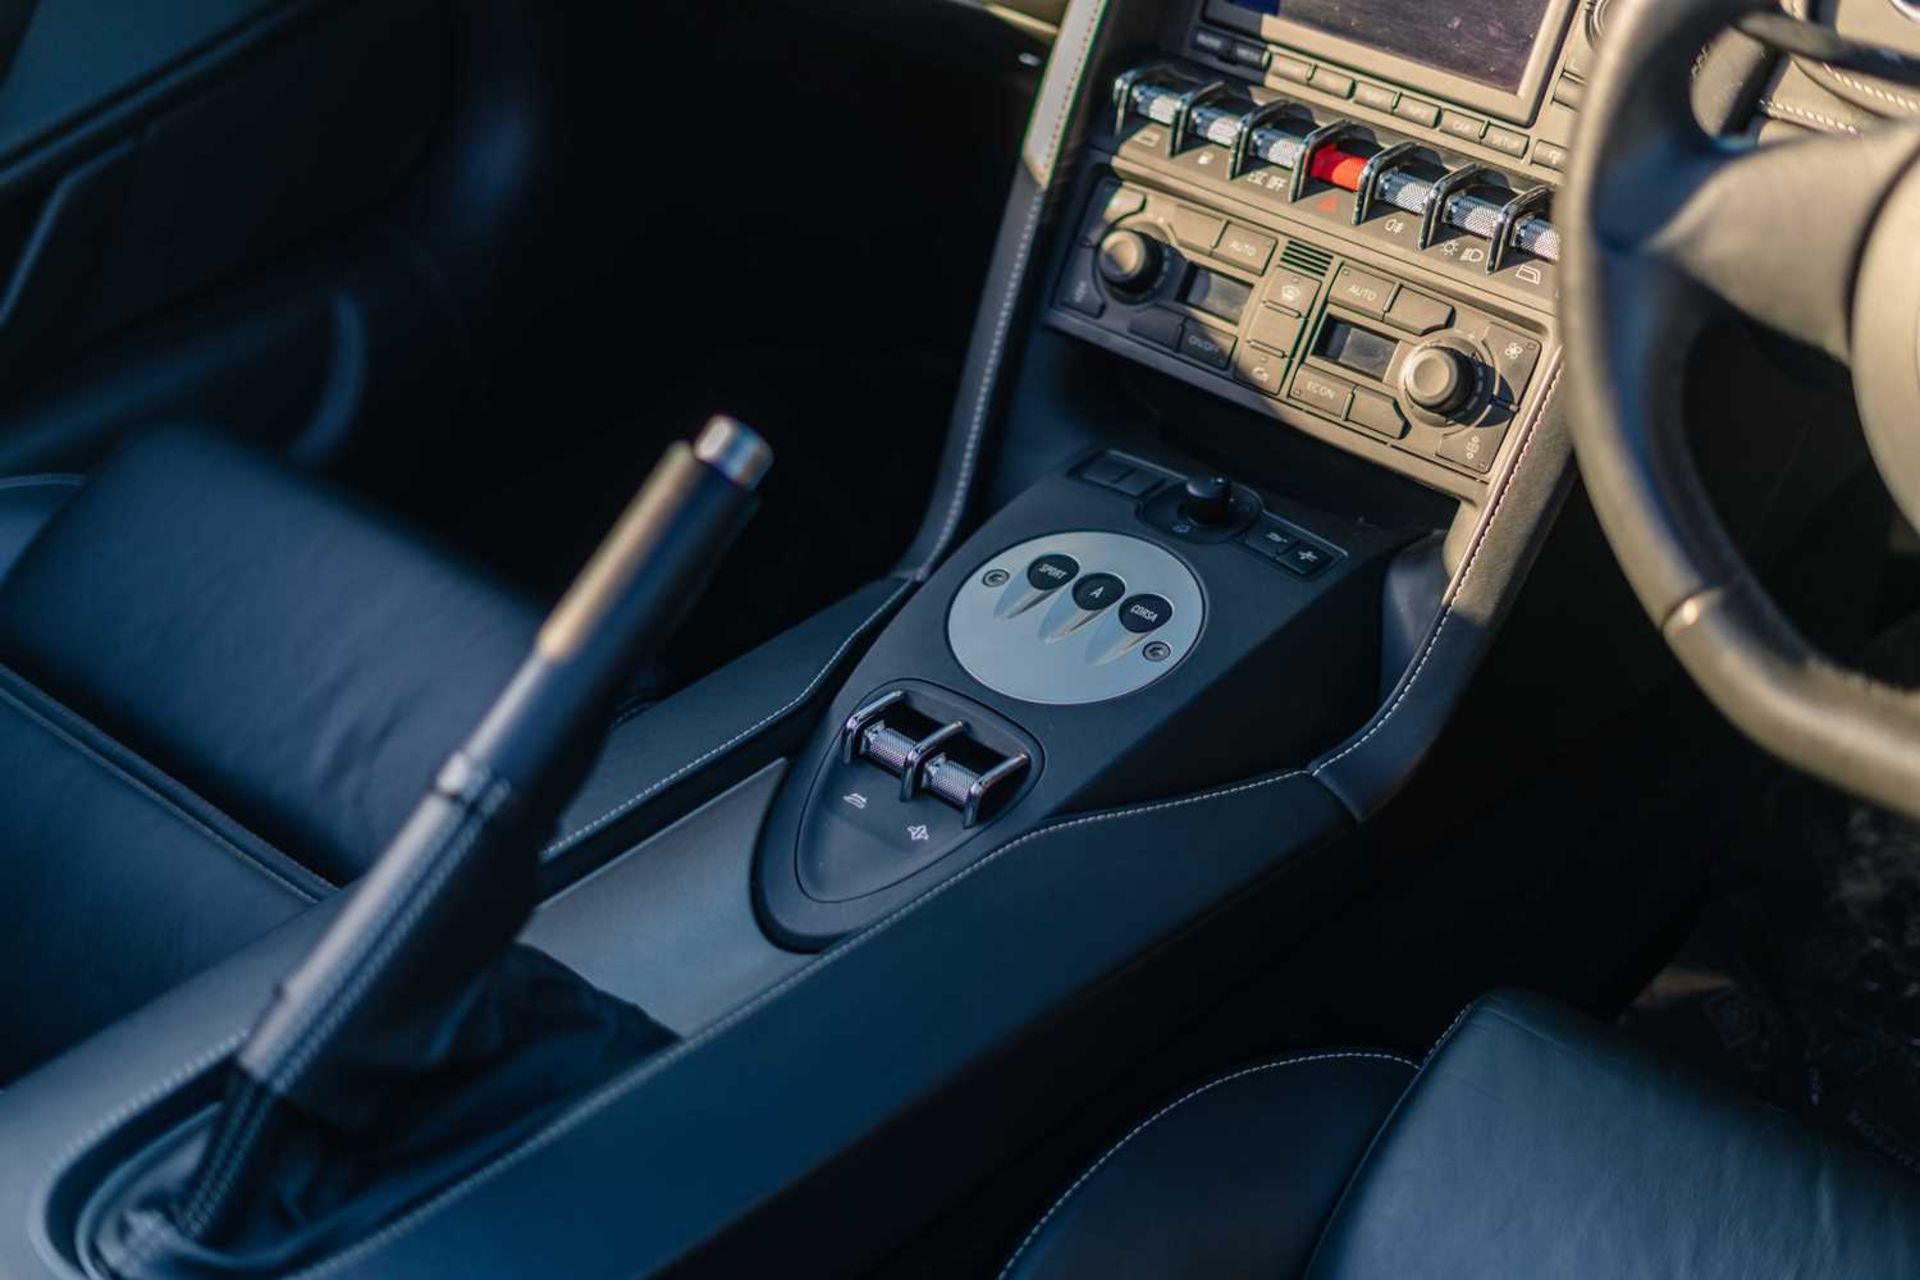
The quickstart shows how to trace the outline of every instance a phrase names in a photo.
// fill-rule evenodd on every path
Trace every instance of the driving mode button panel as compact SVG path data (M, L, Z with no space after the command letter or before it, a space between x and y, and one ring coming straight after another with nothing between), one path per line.
M1143 538L1102 531L1072 531L1045 536L1011 547L974 569L954 596L947 617L948 642L961 667L983 686L1014 699L1057 706L1102 702L1146 687L1178 666L1200 640L1206 611L1201 585L1191 569L1168 550ZM1046 607L1009 612L1000 603L1005 590L988 585L1009 574L1026 592L1025 566L1043 564L1075 564L1081 573L1068 589L1049 592Z

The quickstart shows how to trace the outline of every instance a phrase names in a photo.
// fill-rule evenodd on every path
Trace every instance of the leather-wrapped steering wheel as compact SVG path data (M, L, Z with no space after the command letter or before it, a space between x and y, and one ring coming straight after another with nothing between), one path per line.
M1587 94L1573 170L1555 212L1567 241L1561 306L1576 449L1584 479L1612 547L1637 594L1692 678L1753 741L1792 764L1910 816L1920 817L1920 694L1880 683L1817 654L1769 597L1724 530L1696 473L1682 429L1682 384L1688 351L1701 328L1728 306L1847 363L1875 464L1908 519L1920 523L1920 126L1902 122L1855 137L1823 137L1763 146L1712 139L1697 124L1689 90L1700 51L1729 26L1780 48L1903 81L1915 78L1915 62L1797 22L1763 0L1616 0L1597 74Z

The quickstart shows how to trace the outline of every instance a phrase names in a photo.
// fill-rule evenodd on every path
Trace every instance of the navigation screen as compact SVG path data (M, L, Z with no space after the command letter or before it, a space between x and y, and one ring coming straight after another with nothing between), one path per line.
M1506 91L1519 91L1549 0L1230 0L1243 9L1273 15Z

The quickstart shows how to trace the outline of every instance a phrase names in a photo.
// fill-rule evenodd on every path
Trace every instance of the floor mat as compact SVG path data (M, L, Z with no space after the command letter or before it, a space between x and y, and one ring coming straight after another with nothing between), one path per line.
M1878 1152L1920 1174L1920 826L1798 777L1783 777L1734 838L1720 888L1676 958L1649 983L1619 1021L1630 1034L1737 1088ZM1920 622L1910 622L1875 644L1871 668L1910 687L1920 673Z

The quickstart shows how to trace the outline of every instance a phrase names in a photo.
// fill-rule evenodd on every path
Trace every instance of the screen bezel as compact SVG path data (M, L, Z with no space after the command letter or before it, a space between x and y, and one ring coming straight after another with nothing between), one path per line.
M1530 126L1534 121L1567 34L1576 0L1549 0L1541 20L1541 31L1526 65L1518 90L1511 92L1280 17L1260 14L1224 0L1202 0L1201 14L1209 23L1243 32L1372 79L1384 80L1436 100L1437 105L1467 107L1509 123Z

